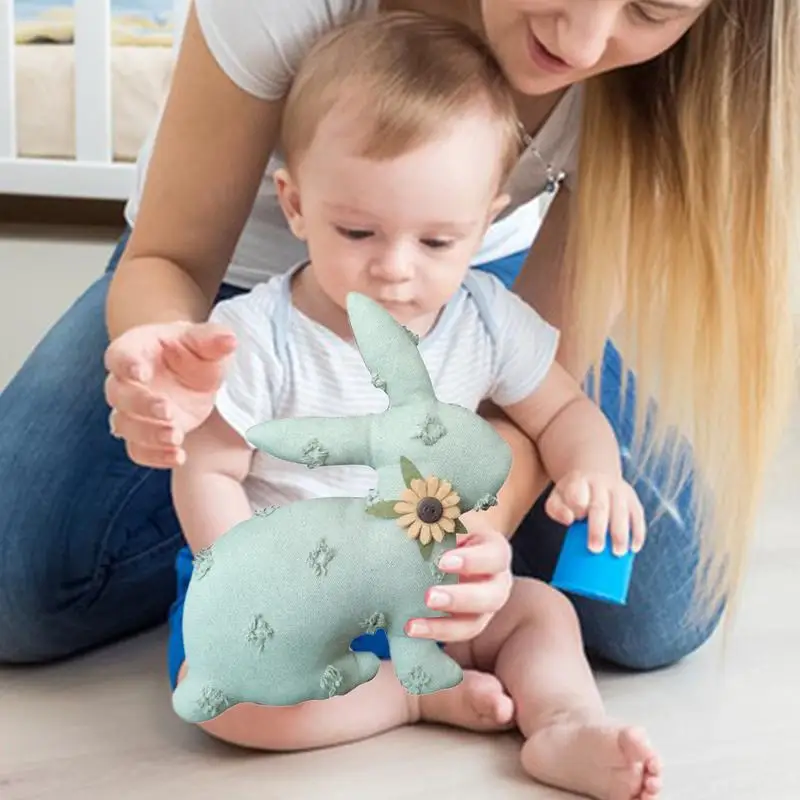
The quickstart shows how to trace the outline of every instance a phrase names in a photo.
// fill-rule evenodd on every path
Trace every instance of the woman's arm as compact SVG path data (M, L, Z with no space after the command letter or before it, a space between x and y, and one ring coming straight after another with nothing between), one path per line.
M571 347L565 294L566 286L564 271L564 262L569 221L570 191L562 186L549 208L523 268L512 289L548 322L560 332L559 348L556 359L578 380L582 380L588 365L579 364Z
M193 8L189 16L168 99L157 135L135 227L125 253L109 289L107 321L112 340L136 325L184 320L205 320L254 200L268 160L278 138L283 102L260 100L238 87L221 69L206 44Z
M591 365L578 351L574 335L575 325L579 323L571 318L565 267L565 256L569 224L570 205L572 201L571 191L563 185L551 204L524 266L513 288L515 292L530 305L548 322L561 332L557 360L581 385ZM608 309L608 327L609 333L622 308L622 302L620 297L613 308Z

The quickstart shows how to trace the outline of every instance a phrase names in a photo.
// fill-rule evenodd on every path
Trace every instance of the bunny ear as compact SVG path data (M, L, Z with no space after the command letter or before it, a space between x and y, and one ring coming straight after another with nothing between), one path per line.
M385 391L393 407L401 406L416 401L435 398L430 376L418 350L416 336L393 319L390 314L377 303L362 294L350 293L347 298L347 309L355 339L364 361L372 376L375 386Z

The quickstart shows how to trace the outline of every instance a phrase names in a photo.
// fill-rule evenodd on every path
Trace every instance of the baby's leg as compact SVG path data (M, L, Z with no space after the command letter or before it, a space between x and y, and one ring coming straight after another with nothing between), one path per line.
M603 800L655 800L660 790L660 763L641 731L616 724L608 718L583 648L577 617L569 601L550 586L530 579L517 579L509 601L486 630L471 646L472 667L494 671L514 700L517 724L526 740L522 755L523 766L533 777L542 782Z
M382 662L376 677L345 695L322 701L311 701L294 706L282 707L268 707L251 704L239 704L212 720L199 724L204 731L214 737L232 744L248 748L273 751L293 751L332 746L370 737L400 726L417 722L420 718L417 699L409 697L397 681L389 662ZM179 682L186 676L188 665L184 662L179 673Z
M266 707L242 703L200 726L207 734L231 744L254 749L276 751L295 751L331 746L371 737L398 727L423 721L445 723L480 731L498 730L509 724L513 709L494 676L467 671L461 684L453 689L426 696L410 695L399 683L390 662L384 661L375 677L346 695L323 701L313 701L290 707ZM179 673L179 683L187 673L187 664L183 663ZM497 701L498 692L505 701Z

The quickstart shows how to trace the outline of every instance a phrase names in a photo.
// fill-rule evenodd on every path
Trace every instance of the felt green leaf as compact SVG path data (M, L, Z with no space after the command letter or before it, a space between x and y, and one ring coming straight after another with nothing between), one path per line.
M467 534L468 532L467 528L465 527L463 523L460 519L455 519L455 527L454 534Z
M423 479L422 475L413 463L408 459L404 457L401 457L401 466L403 478L406 487L410 489L412 481L418 479Z
M394 510L394 506L399 501L380 501L367 506L365 509L367 513L373 516L384 519L396 519L402 516Z
M435 541L431 541L427 544L423 545L419 539L416 539L419 545L420 551L422 555L424 560L430 561L433 551L435 545Z

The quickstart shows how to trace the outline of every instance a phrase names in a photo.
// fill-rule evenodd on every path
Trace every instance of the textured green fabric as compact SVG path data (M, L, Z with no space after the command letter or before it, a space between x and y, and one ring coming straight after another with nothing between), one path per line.
M428 693L452 687L462 680L461 668L434 642L406 637L404 627L410 618L442 616L426 607L425 594L432 585L457 580L440 572L436 565L442 552L455 546L456 534L447 534L442 542L424 547L399 526L393 508L416 474L448 481L460 498L460 512L491 506L511 467L511 451L491 426L470 410L438 401L412 335L374 302L361 295L348 296L348 311L356 342L376 385L389 395L388 409L380 414L359 418L272 420L251 428L247 436L254 446L277 457L317 468L340 464L370 465L377 471L377 493L367 498L319 498L261 512L227 532L210 548L197 554L184 609L183 626L188 674L173 694L174 711L189 722L206 721L241 701L277 706L342 695L376 676L380 661L373 653L350 651L349 643L363 632L387 631L395 673L408 692Z

